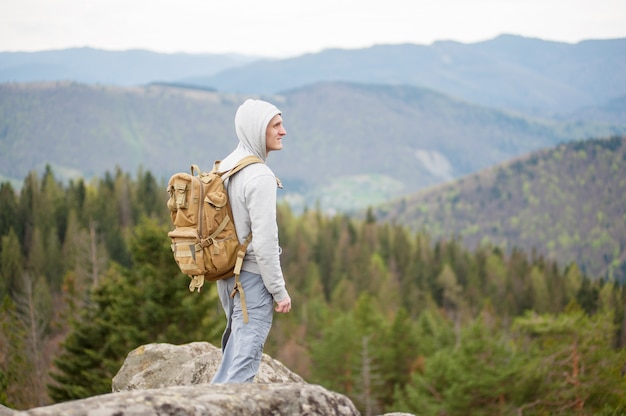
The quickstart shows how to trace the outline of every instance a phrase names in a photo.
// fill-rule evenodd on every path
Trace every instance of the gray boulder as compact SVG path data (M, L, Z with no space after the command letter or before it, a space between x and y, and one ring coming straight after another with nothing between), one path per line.
M0 416L11 416L13 415L15 411L2 405L0 405Z
M112 393L23 411L14 411L0 408L0 415L23 416L191 416L305 415L351 416L361 414L348 397L328 390L320 386L306 383L302 378L268 355L263 354L262 363L254 383L213 385L209 384L219 365L222 351L206 341L181 345L155 343L141 346L130 352L119 371L112 380ZM391 413L385 416L406 415L402 413Z
M189 344L177 345L162 343L147 344L139 347L129 353L122 366L112 381L112 392L139 389L147 389L176 386L201 384L210 382L219 365L222 354L220 349L207 342L194 342ZM294 373L278 361L263 353L261 365L255 380L258 383L304 383L303 378Z
M13 416L184 416L202 416L297 415L359 415L358 411L348 398L340 394L331 392L320 386L304 383L249 383L247 384L227 384L219 385L201 384L190 386L178 386L155 389L133 390L114 393L17 412Z

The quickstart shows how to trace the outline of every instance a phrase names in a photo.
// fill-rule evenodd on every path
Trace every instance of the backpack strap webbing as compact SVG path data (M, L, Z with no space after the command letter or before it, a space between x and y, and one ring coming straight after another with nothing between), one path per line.
M233 298L238 292L240 295L240 299L244 323L247 324L249 320L247 310L244 290L239 278L244 259L247 249L253 235L250 233L240 248L237 254L237 258L234 270L235 280L235 284L230 296ZM238 172L250 164L259 163L264 163L261 159L256 156L251 155L243 158L232 168L222 174L222 180L224 180Z
M249 320L247 310L245 297L245 293L242 285L239 279L239 275L240 275L244 257L246 253L247 248L252 238L252 234L250 233L244 242L240 247L240 249L237 254L237 258L234 270L235 280L235 284L230 296L233 299L237 292L239 293L243 317L244 324L247 324Z
M197 288L198 292L200 292L205 280L204 275L197 275L193 276L190 276L191 280L189 284L189 290L190 292L194 292Z
M251 155L245 157L238 162L234 167L227 171L222 174L222 181L238 172L247 166L254 163L265 163L261 159L256 156Z

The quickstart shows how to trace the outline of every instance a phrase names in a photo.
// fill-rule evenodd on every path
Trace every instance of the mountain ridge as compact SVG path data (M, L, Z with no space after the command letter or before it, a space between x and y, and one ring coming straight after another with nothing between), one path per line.
M531 152L503 163L437 186L404 197L377 207L374 214L382 221L399 223L416 230L426 230L436 238L458 238L470 249L489 242L507 251L517 249L540 253L564 266L573 261L577 262L585 274L596 277L626 281L626 163L626 136L615 136L610 138L581 140Z
M221 91L244 92L271 94L321 81L339 81L393 85L410 85L432 89L479 104L533 114L570 112L584 106L597 105L626 93L626 80L622 75L626 70L626 39L592 40L569 44L511 35L501 35L491 40L468 44L450 41L436 42L428 46L411 44L393 45L376 45L368 48L351 50L333 49L283 60L256 61L203 78L187 79L186 82L213 87Z
M322 206L342 211L358 209L465 175L538 149L577 139L626 133L626 125L587 123L531 118L477 105L427 89L407 86L370 85L338 82L310 85L265 98L273 102L283 111L287 133L284 152L270 155L269 163L286 186L283 196L304 208L319 201ZM214 160L227 155L236 143L233 120L237 106L249 95L234 94L157 84L139 87L123 87L54 82L41 84L0 84L0 175L7 180L22 180L30 170L51 165L61 178L99 176L117 167L134 173L141 165L163 179L196 163L208 170Z
M243 55L229 54L218 54L160 53L138 49L122 51L112 51L84 47L34 52L0 52L0 82L72 81L82 83L128 86L140 85L158 81L173 82L187 77L212 74L228 68L247 63L260 58Z
M378 45L360 49L330 49L283 59L251 56L191 54L159 54L147 51L100 51L87 48L56 51L30 52L0 52L0 82L24 82L70 80L76 82L132 86L160 82L191 84L224 92L258 95L274 95L313 83L341 81L370 84L407 85L432 89L478 104L521 112L534 116L564 115L588 106L597 106L626 94L626 43L626 39L587 40L572 44L504 34L485 41L467 44L453 41L438 41L429 45L409 44ZM14 57L30 58L29 62L15 63ZM73 56L82 52L84 56L80 58Z

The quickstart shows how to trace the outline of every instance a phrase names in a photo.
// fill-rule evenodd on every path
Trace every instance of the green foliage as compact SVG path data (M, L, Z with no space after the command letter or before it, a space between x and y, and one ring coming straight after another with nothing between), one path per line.
M0 206L3 208L0 211L0 236L7 235L10 230L12 229L18 233L20 229L19 227L21 223L18 216L18 201L17 196L11 184L7 182L2 182L0 185Z
M110 381L120 367L128 352L141 345L153 342L164 342L177 344L206 339L216 343L219 339L222 315L210 306L217 301L215 292L208 290L194 297L185 289L186 278L178 272L176 264L171 261L171 249L166 237L167 227L158 224L153 220L143 219L135 229L135 233L130 243L133 265L131 269L112 266L91 295L93 304L88 307L80 320L73 323L73 331L63 345L63 352L55 361L58 371L52 375L57 383L50 386L50 396L57 402L110 392Z
M0 404L6 406L8 403L8 398L6 393L8 385L8 380L3 370L0 370Z
M115 350L108 338L109 333L128 328L112 328L107 323L108 315L101 315L105 312L95 308L85 310L80 321L74 323L72 331L63 344L63 351L54 361L55 369L52 375L55 383L48 386L51 399L56 402L78 399L110 392L110 380L120 366L120 359L125 352Z
M464 415L471 409L471 415L509 414L512 409L508 403L510 393L507 389L513 376L522 367L522 362L508 341L495 327L491 327L482 320L478 319L463 329L458 346L449 346L438 350L427 358L423 370L415 374L404 391L398 390L396 394L396 405L398 409L421 415L441 414Z
M396 314L393 321L390 325L384 325L378 342L379 346L376 359L377 371L381 380L377 395L384 408L391 408L393 403L393 393L396 388L402 389L409 381L411 376L419 367L419 356L423 357L424 351L421 347L419 335L416 327L405 309L401 308Z
M32 364L26 353L25 341L26 337L26 328L17 316L15 304L8 296L3 296L0 308L0 379L1 383L0 398L0 404L16 408L24 408L34 404L28 393L31 386L29 378L24 376L32 371Z
M323 385L332 390L349 394L354 393L356 380L360 370L359 353L361 344L359 334L355 327L354 318L351 314L342 314L332 321L322 332L320 341L311 345L311 354L313 362L312 371L312 378Z
M587 315L579 308L574 307L559 315L539 315L529 312L524 316L516 319L513 328L521 333L520 341L526 356L525 376L533 381L533 398L526 403L534 403L528 414L542 414L546 412L554 414L584 409L605 409L609 406L616 410L626 411L626 401L623 394L626 384L626 380L621 373L626 363L626 349L615 350L612 346L614 342L615 332L612 314L598 314L591 317Z
M624 387L618 371L624 348L624 290L619 284L591 279L573 262L563 270L547 257L517 249L507 251L487 243L469 251L460 238L435 239L424 230L416 231L369 218L363 221L344 215L327 216L316 210L295 215L285 203L278 208L282 263L294 307L289 315L277 315L265 351L312 382L348 395L365 415L404 410L453 414L537 414L547 409L547 401L584 397L583 411L611 413L624 407L614 392ZM2 237L0 274L9 300L19 293L19 283L24 273L36 279L36 311L47 318L43 339L55 361L42 363L52 374L47 397L32 397L31 383L37 372L37 362L23 352L31 351L23 321L4 319L2 335L10 347L2 347L0 357L13 357L0 366L7 381L7 402L23 408L44 402L70 400L110 391L110 382L126 355L137 346L153 342L181 343L203 339L218 345L224 322L213 284L206 284L201 295L187 291L188 278L180 274L171 254L164 192L148 172L140 172L136 180L118 170L100 180L72 182L58 188L66 205L59 220L57 209L34 208L38 200L52 207L58 197L44 196L57 182L30 175L14 202L25 210L19 223ZM570 312L577 300L582 318L578 323L579 350L587 369L579 378L581 388L558 382L557 373L546 370L554 356L566 360L571 343L567 336L541 333L537 328L550 325L521 324L528 310L557 321ZM63 231L55 227L57 223L66 224ZM10 205L11 198L0 199Z
M11 228L8 233L2 236L0 248L0 296L13 295L17 292L19 284L24 268L24 264L23 259L20 241L16 234L15 230Z
M556 316L529 314L517 319L513 327L515 334L508 334L491 325L485 315L464 328L460 344L442 349L427 357L423 370L414 374L404 390L396 389L394 409L415 414L479 415L510 414L540 415L545 414L593 414L597 411L620 413L626 409L623 394L626 381L621 373L626 357L626 352L614 350L610 345L614 331L607 316L588 317L579 309Z

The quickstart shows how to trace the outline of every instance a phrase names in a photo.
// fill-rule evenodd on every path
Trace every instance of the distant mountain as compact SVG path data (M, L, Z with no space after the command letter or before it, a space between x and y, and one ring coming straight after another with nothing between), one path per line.
M626 136L607 139L577 141L534 152L442 185L424 190L380 207L375 213L381 221L388 221L431 232L434 238L460 238L467 247L475 247L484 242L490 242L507 250L520 249L556 260L563 266L574 260L590 277L602 277L626 280Z
M74 48L70 49L36 52L0 52L0 82L72 81L82 83L95 83L128 86L145 84L156 81L165 81L174 82L186 77L205 76L227 69L248 63L260 58L240 55L194 54L163 54L140 50L118 51L107 51L88 48Z
M134 174L140 165L161 176L169 175L175 170L184 170L192 164L202 160L191 160L206 151L207 158L227 152L233 144L233 115L241 99L210 92L158 85L142 87L117 87L56 82L28 84L0 84L0 175L10 179L25 178L25 172L42 169L49 163L60 178L102 176L107 170L112 171L117 167Z
M229 55L161 54L145 51L106 51L84 48L28 53L0 53L0 82L68 81L123 86L144 85L153 82L192 84L228 93L255 95L273 95L315 83L341 81L366 84L401 86L406 85L435 90L460 99L490 107L523 112L528 115L544 117L569 114L582 108L600 106L626 95L626 39L590 40L569 44L510 35L501 35L491 40L469 44L447 41L436 42L430 45L379 45L368 48L351 50L331 49L286 59L270 59L261 57ZM579 116L594 117L594 112L582 112ZM585 117L586 122L596 121Z
M444 41L427 46L410 44L402 45L382 45L356 50L333 49L283 60L262 60L205 77L186 79L186 82L214 87L218 90L245 93L272 94L321 81L345 81L371 84L410 85L429 88L476 103L496 108L509 109L542 116L570 112L582 107L599 105L626 94L626 39L584 41L576 44L560 43L509 35L503 35L491 40L472 44Z
M596 106L585 107L564 116L562 119L572 122L586 121L593 120L593 121L614 124L622 124L626 123L626 95L615 98L604 104Z
M276 157L276 166L290 173L286 176L306 185L298 188L311 192L306 199L320 199L324 207L335 207L342 210L386 200L392 196L405 194L472 173L531 151L578 139L626 133L626 121L619 125L604 124L568 123L524 117L454 99L434 91L414 87L354 84L346 83L321 83L286 92L283 96L286 122L290 135L284 140L292 158Z
M319 83L265 98L276 103L282 109L287 131L283 151L269 156L269 163L286 186L280 194L295 207L312 206L319 201L323 208L343 211L362 208L472 173L531 151L582 138L626 134L626 124L574 123L528 118L460 101L434 91L415 87L353 84L349 83ZM49 163L59 178L100 176L116 167L133 174L140 166L165 179L195 163L206 169L229 152L236 144L233 122L236 109L246 96L156 84L142 87L118 87L69 83L36 83L32 84L0 84L0 180L21 180L33 169L41 170Z

